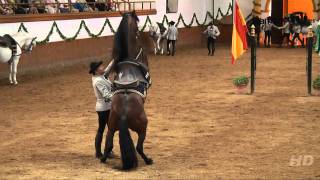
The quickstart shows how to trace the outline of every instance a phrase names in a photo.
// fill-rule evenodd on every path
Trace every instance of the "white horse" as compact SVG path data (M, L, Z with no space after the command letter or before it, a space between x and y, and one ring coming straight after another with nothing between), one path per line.
M160 29L160 31L158 27L152 26L154 25L149 25L149 34L152 39L154 46L154 51L155 55L159 53L164 54L165 40L166 38L164 34L166 29L161 25ZM160 26L160 23L157 25ZM159 32L157 31L159 30Z
M31 52L33 48L36 44L36 37L32 37L27 33L23 32L19 32L11 36L16 44L16 52L15 52L9 47L4 45L0 46L0 63L8 63L9 65L9 80L10 84L18 84L16 77L17 72L17 68L21 55L23 52L27 52L31 53ZM2 38L1 40L3 41L2 44L4 42Z

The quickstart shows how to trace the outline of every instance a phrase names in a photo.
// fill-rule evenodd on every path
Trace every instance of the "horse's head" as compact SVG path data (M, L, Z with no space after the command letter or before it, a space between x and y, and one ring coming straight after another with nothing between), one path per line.
M139 19L135 11L131 11L133 12L124 13L122 14L123 20L127 21L128 25L129 34L130 33L136 33L134 34L139 35L139 31L138 27Z
M15 39L21 48L23 50L27 52L31 52L34 46L35 47L36 45L36 41L37 37L31 36L30 35L30 34L23 32L18 32L18 33L14 35Z
M30 53L32 51L33 47L37 46L36 45L36 41L37 37L28 37L30 38L26 38L25 41L24 45L22 47L24 50Z
M152 37L156 36L157 30L158 30L156 26L150 25L149 26L149 35Z
M138 24L139 20L134 10L133 12L129 12L125 13L122 14L122 19L115 35L114 42L113 56L116 63L122 61L130 60L134 59L137 54L139 51L140 44Z

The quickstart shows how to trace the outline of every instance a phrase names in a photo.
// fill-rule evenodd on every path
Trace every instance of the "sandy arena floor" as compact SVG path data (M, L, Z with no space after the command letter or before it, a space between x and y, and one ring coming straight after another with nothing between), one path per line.
M208 57L206 49L180 50L175 58L164 56L150 56L153 84L145 106L149 120L149 124L145 150L155 161L154 165L146 166L140 158L138 170L130 172L121 172L113 167L120 164L120 159L109 160L107 165L101 164L94 157L94 138L97 126L97 118L94 109L95 101L86 63L72 67L34 74L19 76L20 84L15 87L7 85L6 80L0 80L0 179L172 179L213 179L217 178L228 179L250 179L254 178L271 179L320 179L320 97L308 97L306 92L305 49L259 49L258 54L257 89L254 95L236 95L232 83L232 78L238 75L249 74L249 54L245 54L236 66L230 64L229 48L219 47L214 57ZM313 165L306 161L307 166L290 166L291 157L298 158L299 155L306 157L313 157ZM320 73L320 59L315 55L314 70ZM118 135L115 135L115 153L119 155Z

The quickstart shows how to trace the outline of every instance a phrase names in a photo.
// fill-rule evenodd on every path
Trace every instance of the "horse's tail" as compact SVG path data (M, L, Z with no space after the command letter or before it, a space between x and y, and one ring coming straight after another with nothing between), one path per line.
M137 167L138 163L138 162L135 149L134 146L128 127L127 114L127 107L128 95L126 92L124 95L124 103L123 105L124 111L121 116L120 118L119 125L119 139L121 154L122 163L123 167L123 170L127 170L132 169Z

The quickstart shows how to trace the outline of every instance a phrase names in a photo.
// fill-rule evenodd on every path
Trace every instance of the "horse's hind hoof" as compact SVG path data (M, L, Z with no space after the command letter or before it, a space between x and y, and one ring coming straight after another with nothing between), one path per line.
M149 159L146 159L145 163L148 165L152 165L153 164L153 160L151 158L147 158Z

